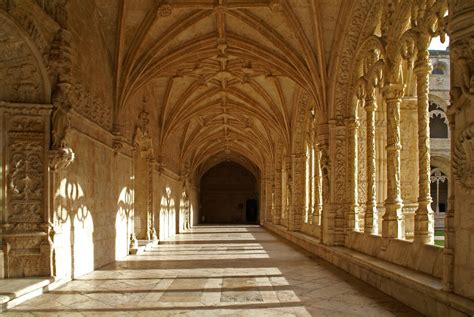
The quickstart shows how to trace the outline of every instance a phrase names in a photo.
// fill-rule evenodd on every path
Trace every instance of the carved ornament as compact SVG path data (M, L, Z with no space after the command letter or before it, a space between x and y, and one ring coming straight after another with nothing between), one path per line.
M474 189L474 124L472 124L464 130L459 136L454 145L453 164L453 170L455 177L459 180L463 187L470 189Z

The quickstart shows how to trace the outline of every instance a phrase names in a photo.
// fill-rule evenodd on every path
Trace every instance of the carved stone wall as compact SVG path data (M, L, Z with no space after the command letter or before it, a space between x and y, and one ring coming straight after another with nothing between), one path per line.
M154 203L153 211L156 227L158 231L157 235L160 240L164 240L173 236L177 233L179 224L179 203L182 193L182 183L179 176L168 169L158 170L156 164L153 173L153 199ZM191 221L200 222L196 202L199 199L197 194L193 189L194 187L190 187L190 193L191 197L190 202L190 206L192 217Z
M16 104L0 102L0 139L2 151L1 159L2 163L2 186L5 190L1 191L0 222L2 244L5 260L5 277L47 276L54 274L53 263L53 242L54 234L49 225L48 159L51 105L36 105Z
M129 253L129 238L133 230L134 205L133 164L130 145L123 148L123 152L116 152L112 146L112 135L104 130L97 128L95 124L84 120L82 116L74 114L71 118L70 144L76 154L75 160L68 168L57 171L54 175L54 182L55 186L53 196L54 202L52 220L56 234L55 239L57 277L78 277L113 261L122 258Z

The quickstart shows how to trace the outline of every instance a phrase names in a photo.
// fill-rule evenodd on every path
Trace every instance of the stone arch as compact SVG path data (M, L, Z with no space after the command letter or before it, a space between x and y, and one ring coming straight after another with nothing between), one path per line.
M442 98L438 96L433 94L429 94L428 96L429 100L441 106L445 113L446 111L447 113L448 105L449 107L449 102Z
M254 202L258 200L260 190L257 178L253 171L249 170L246 166L242 165L236 160L225 160L218 163L216 162L203 174L199 181L200 187L200 204L199 217L203 223L244 223L249 222L253 223L258 220L257 205L253 205L252 212L250 216L248 205L249 200Z
M41 103L50 103L51 95L51 84L48 75L47 69L37 48L26 32L4 13L0 9L0 85L2 88L0 92L0 100L12 102Z
M383 60L385 56L385 47L382 38L375 35L370 35L362 44L355 56L354 70L352 73L354 83L351 86L351 92L348 97L347 108L347 115L356 119L359 108L358 98L363 98L367 93L368 85L373 85L373 80L379 77L379 72L382 73L384 65Z
M446 156L436 155L432 155L430 158L430 164L435 167L439 168L442 172L450 178L451 177L450 158Z
M332 71L335 75L330 87L329 102L332 105L329 110L328 117L330 118L341 117L347 114L347 105L350 100L351 92L350 86L353 82L352 78L356 64L354 55L358 48L365 39L374 33L378 26L379 22L378 16L381 14L381 7L376 5L380 1L374 0L361 0L357 1L353 1L350 17L347 21L349 21L344 30L346 35L341 39L340 51L343 53L338 58L333 61L332 67Z
M318 118L318 115L324 116L322 113L315 114L315 106L310 98L309 94L304 91L303 90L297 99L294 115L293 122L293 130L292 141L290 147L293 154L305 152L305 132L309 123L309 120L313 120L313 118Z
M448 66L445 62L441 61L436 61L438 62L434 63L432 73L430 74L437 75L446 75L448 70Z
M429 95L429 109L430 131L430 138L438 138L445 139L450 138L450 134L449 123L447 113L447 102L441 98L433 95Z

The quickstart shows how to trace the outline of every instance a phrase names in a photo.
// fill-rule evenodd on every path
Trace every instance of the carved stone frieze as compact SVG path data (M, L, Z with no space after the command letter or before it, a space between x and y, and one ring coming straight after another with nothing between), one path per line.
M97 90L93 92L89 90L84 88L81 84L74 84L72 94L74 102L74 106L73 108L86 117L90 120L96 123L100 126L110 131L112 128L112 113L110 108L106 107L104 100L101 96Z

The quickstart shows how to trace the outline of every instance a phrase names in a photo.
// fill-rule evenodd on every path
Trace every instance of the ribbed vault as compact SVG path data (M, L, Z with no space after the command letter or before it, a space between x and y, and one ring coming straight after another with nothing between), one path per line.
M266 163L274 162L276 145L291 148L292 132L296 130L295 125L303 121L295 116L303 115L299 109L302 97L313 105L317 120L325 121L326 106L324 80L325 73L324 49L317 1L225 0L176 0L134 3L124 1L119 8L119 31L116 38L115 63L119 69L116 82L117 121L133 120L121 113L130 114L144 99L156 118L153 135L157 156L175 157L174 162L167 162L186 174L202 169L213 156L237 159L243 158L261 170ZM340 2L332 4L337 8Z

